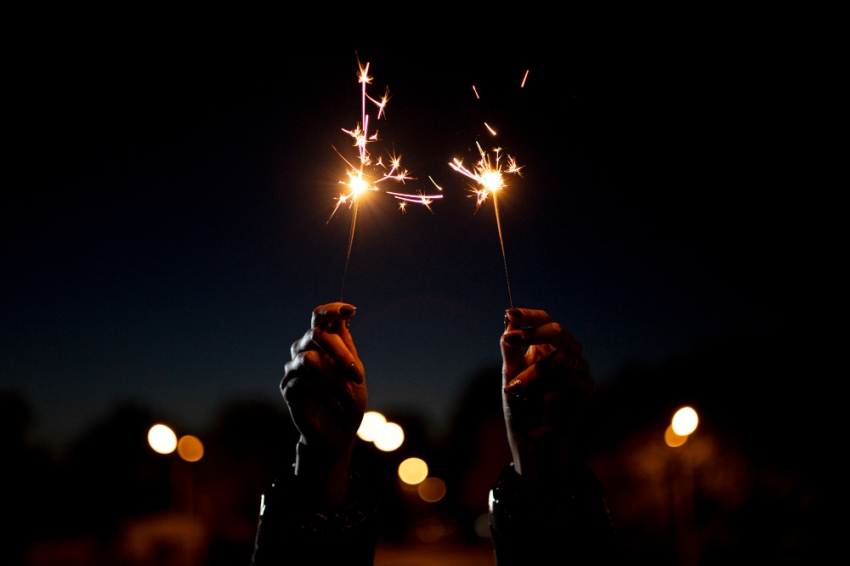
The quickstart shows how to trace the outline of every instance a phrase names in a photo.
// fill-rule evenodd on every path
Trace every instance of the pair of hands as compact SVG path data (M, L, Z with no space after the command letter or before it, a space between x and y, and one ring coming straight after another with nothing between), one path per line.
M566 468L569 445L566 435L570 421L593 390L587 362L582 356L582 345L543 310L509 309L505 316L505 331L501 339L503 363L503 409L515 470L527 480L532 489L545 486ZM358 429L366 407L367 395L364 366L358 356L347 325L357 309L345 303L330 303L314 309L311 327L291 348L292 360L287 363L281 390L300 435L296 460L296 475L309 477L317 495L329 505L340 505L344 498L350 459Z

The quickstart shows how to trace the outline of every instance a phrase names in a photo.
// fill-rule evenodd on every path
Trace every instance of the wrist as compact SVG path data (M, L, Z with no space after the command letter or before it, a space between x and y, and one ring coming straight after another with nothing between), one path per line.
M294 475L299 477L306 491L305 496L315 500L317 504L333 508L342 505L346 495L350 463L354 442L340 450L308 443L302 435L296 447L296 459L294 467Z

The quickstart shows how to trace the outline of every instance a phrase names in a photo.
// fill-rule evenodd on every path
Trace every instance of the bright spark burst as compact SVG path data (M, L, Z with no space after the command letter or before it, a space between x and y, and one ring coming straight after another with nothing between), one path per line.
M360 162L355 165L337 150L337 152L349 168L346 172L348 180L338 182L345 187L345 191L336 199L336 204L328 220L333 218L340 206L347 203L353 209L340 300L343 297L347 272L350 259L357 220L360 198L369 192L379 190L378 185L385 181L390 180L402 183L413 179L406 170L401 167L401 155L390 154L386 165L381 157L374 164L367 148L368 144L378 141L378 130L370 134L369 123L370 116L367 112L367 100L378 108L376 119L385 116L385 109L390 97L388 87L383 96L377 99L367 94L367 85L371 84L373 78L368 74L369 62L364 65L358 60L358 81L361 85L361 119L353 129L341 129L354 140L353 146L357 148L357 160ZM402 213L406 212L407 204L412 203L422 205L432 212L430 205L437 199L441 199L443 194L425 194L420 191L415 194L385 191L399 201L399 208Z
M380 157L374 164L366 145L378 140L378 132L369 133L369 115L367 111L367 101L378 107L377 120L385 115L385 108L390 97L388 88L380 100L367 95L367 87L374 79L368 74L369 64L362 65L358 59L359 74L358 81L362 86L361 93L361 121L352 129L341 129L352 138L357 151L359 164L353 164L340 153L348 168L346 172L347 180L341 180L340 184L346 189L336 200L337 202L328 220L329 221L343 204L355 206L360 198L370 191L378 191L380 183L391 180L402 183L413 179L407 170L401 167L401 156L390 155L388 165ZM385 191L400 201L400 209L404 212L406 203L422 204L429 209L433 200L442 198L443 194L410 194Z
M471 170L463 165L462 160L455 158L448 166L478 183L478 188L472 191L477 197L477 208L489 197L492 196L499 238L502 252L510 305L513 309L513 302L499 212L497 197L497 193L507 186L502 171L501 148L494 148L492 157L482 149L480 144L476 142L480 155L480 160L473 166ZM515 174L521 177L522 166L518 166L513 156L506 155L507 164L504 174Z
M507 167L503 170L501 148L493 148L493 157L483 150L478 142L476 143L481 157L471 170L464 166L461 159L455 158L448 166L478 183L479 187L471 192L476 195L478 207L490 196L501 190L506 186L503 174L515 174L521 177L522 166L518 166L513 156L506 155Z

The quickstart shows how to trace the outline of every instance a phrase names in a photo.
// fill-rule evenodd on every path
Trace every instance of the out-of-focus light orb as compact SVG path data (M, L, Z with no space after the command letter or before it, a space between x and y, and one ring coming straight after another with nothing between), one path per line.
M201 459L204 453L204 448L202 442L197 437L190 435L185 435L179 439L177 446L177 452L182 459L188 462L195 462Z
M381 413L374 411L365 412L359 428L356 434L363 440L370 442L374 441L376 432L386 423L386 418Z
M491 536L489 525L489 514L485 512L478 515L474 521L473 528L477 536L481 538L490 538Z
M669 425L666 430L664 436L665 441L668 446L673 447L678 447L684 444L687 440L688 436L681 436L676 433L673 429L673 425Z
M375 446L381 450L386 452L395 450L400 447L404 440L404 433L401 427L395 423L387 422L376 431L374 441Z
M398 475L403 482L410 485L415 485L420 483L427 478L428 472L428 466L423 460L419 458L412 457L402 461L398 468Z
M424 542L435 542L446 533L446 528L442 521L436 517L432 517L421 520L416 527L416 531L418 538Z
M446 495L446 486L444 481L439 478L433 477L427 478L418 485L418 492L420 496L424 501L433 503L441 500Z
M156 424L149 429L148 436L148 440L149 444L153 450L161 454L169 454L173 452L177 445L177 438L172 429L165 425L161 424Z
M675 433L680 436L686 436L694 432L698 424L698 417L696 411L690 407L683 407L674 414L672 421L672 428Z

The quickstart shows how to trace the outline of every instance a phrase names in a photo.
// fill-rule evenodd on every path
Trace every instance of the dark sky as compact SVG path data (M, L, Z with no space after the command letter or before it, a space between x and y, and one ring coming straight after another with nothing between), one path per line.
M471 373L499 363L498 341L508 297L492 202L476 210L467 181L446 165L454 156L476 161L475 144L503 148L525 167L499 200L514 303L547 310L581 340L598 382L630 363L661 363L734 328L755 331L782 323L779 257L786 245L783 207L774 194L789 175L784 147L791 120L781 114L795 87L776 46L738 32L687 31L564 41L559 47L472 48L465 44L367 46L311 46L201 34L194 38L87 37L31 47L8 70L11 151L7 155L10 178L2 212L2 270L0 274L0 388L20 391L36 409L38 438L58 446L123 400L149 404L187 433L201 431L219 406L233 396L276 400L289 345L308 328L312 307L339 299L351 213L344 208L328 221L346 167L334 148L353 158L350 140L341 130L359 121L356 50L374 78L370 94L392 93L372 155L397 151L414 178L403 188L433 190L428 175L443 187L445 198L427 209L411 206L403 216L391 196L371 193L360 210L344 297L359 308L351 327L367 369L371 409L414 409L442 427ZM486 132L484 121L499 131L495 139Z

